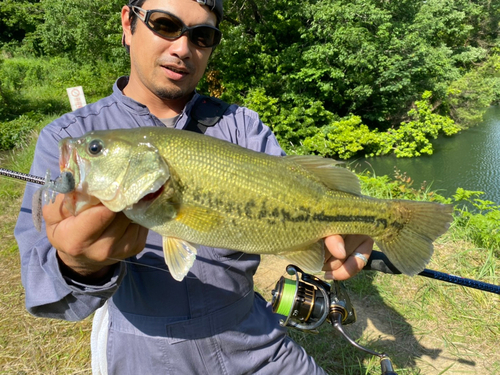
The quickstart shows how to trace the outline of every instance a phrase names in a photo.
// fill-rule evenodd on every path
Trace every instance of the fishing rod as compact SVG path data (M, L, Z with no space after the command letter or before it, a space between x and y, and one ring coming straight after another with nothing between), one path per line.
M0 168L0 175L13 178L19 179L28 182L36 183L37 184L44 185L46 182L46 178L44 178L37 176L14 171L2 168Z
M42 185L48 190L52 190L56 192L63 193L67 193L73 191L75 187L75 182L73 174L70 172L64 172L54 180L51 180L50 175L50 170L47 170L46 175L44 178L37 176L14 171L8 169L0 168L0 176L4 176L13 178L37 184Z
M491 293L500 294L500 286L462 277L428 269L425 269L417 275L421 276L459 285L480 290ZM390 274L402 274L390 261L384 253L377 251L372 251L367 263L363 270L372 270Z

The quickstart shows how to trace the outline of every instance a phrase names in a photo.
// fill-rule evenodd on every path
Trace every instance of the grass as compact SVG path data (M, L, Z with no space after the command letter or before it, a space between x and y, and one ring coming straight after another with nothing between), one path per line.
M498 295L488 293L421 277L396 276L372 272L364 272L345 283L357 314L358 322L345 328L357 342L371 349L389 354L398 374L500 374L500 355L497 348L500 343L500 301ZM331 374L380 374L380 366L376 358L353 348L329 326L324 324L319 335L313 335L292 331L291 336L306 348L311 355ZM471 247L470 242L453 242L451 234L445 236L436 244L436 254L429 266L430 269L443 270L467 277L498 284L499 278L495 276L479 277L482 263L488 262L489 254L483 249Z
M2 240L0 244L0 322L0 374L30 375L35 374L90 374L90 336L91 322L88 320L76 323L36 318L27 313L24 306L24 290L21 284L19 251L13 234L15 222L21 204L22 185L2 178L0 192L3 204L0 213L0 233ZM2 162L3 167L7 166Z

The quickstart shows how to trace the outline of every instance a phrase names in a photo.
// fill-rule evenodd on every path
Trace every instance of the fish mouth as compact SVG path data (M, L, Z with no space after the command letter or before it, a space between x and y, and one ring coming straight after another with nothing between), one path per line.
M75 182L74 190L65 194L64 203L65 208L72 214L75 215L86 209L99 203L98 199L88 194L87 187L84 183L87 165L86 161L79 156L76 149L74 140L70 139L65 139L60 144L60 151L59 164L61 173L68 172L73 175Z
M64 141L61 145L60 149L59 166L61 171L66 171L73 172L69 170L69 161L71 157L72 152L70 147L68 144L68 142Z
M124 211L131 210L144 212L145 211L154 203L156 199L160 197L164 191L165 189L165 185L166 181L165 180L157 190L147 194L142 197L136 202L134 204L130 205L127 207L125 207Z
M66 140L61 141L60 150L59 165L61 173L66 172L72 173L75 179L75 189L79 187L81 188L80 184L84 180L86 164L86 161L81 158L77 152L76 148L72 139Z
M161 195L165 188L165 187L163 184L157 191L150 193L141 198L137 203L143 204L146 203L151 203L155 200Z

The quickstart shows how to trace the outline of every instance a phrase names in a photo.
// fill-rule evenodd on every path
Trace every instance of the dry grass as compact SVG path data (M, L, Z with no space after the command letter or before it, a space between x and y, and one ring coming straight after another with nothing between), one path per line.
M20 204L19 197L14 204L2 208L0 215L0 231L2 238L0 245L0 309L0 374L30 375L41 374L90 374L90 333L91 323L88 319L82 322L75 323L34 317L27 313L24 304L24 291L21 284L19 253L13 234L13 230Z
M359 343L380 352L385 352L392 358L398 375L437 374L471 374L494 375L500 373L500 355L498 348L500 341L500 299L498 295L458 286L422 277L397 276L365 271L346 283L350 297L357 313L357 322L345 328ZM319 336L294 332L290 334L331 374L381 374L377 359L353 348L335 331L325 323ZM478 276L490 261L490 268L500 267L500 260L492 258L482 249L473 248L469 243L453 241L449 236L437 244L434 258L428 268L456 274L490 283L499 284L500 278L493 273L484 277ZM270 291L284 271L288 263L273 257L265 257L256 277L260 292L269 300Z

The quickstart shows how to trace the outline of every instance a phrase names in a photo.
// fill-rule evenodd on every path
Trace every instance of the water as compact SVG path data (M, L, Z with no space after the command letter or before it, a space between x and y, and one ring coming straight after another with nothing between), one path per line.
M437 190L440 194L448 197L454 194L458 187L469 190L486 192L480 199L487 199L500 204L500 106L496 106L489 109L483 122L479 125L452 137L443 137L433 142L434 148L434 154L430 156L424 156L416 158L397 158L393 156L387 156L356 160L352 165L359 171L369 169L377 175L385 175L394 176L394 169L396 168L405 173L415 181L413 186L417 188L425 181L431 185L432 190Z

